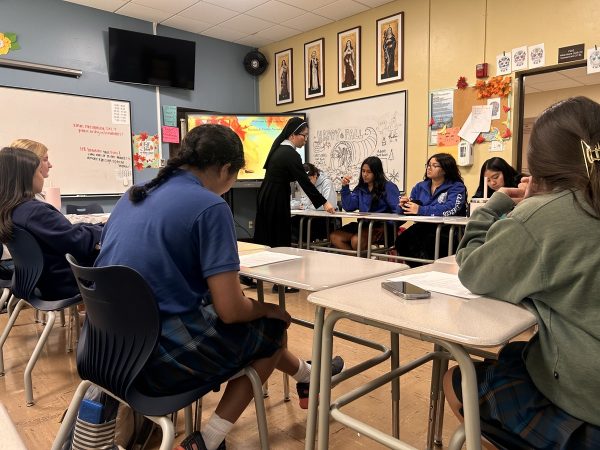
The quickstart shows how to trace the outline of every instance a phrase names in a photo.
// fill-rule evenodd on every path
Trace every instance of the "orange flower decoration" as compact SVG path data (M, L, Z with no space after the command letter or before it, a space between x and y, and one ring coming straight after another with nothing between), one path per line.
M477 91L477 97L480 99L495 97L506 97L511 91L511 77L507 77L497 76L489 79L487 83L484 81L477 81L475 87Z

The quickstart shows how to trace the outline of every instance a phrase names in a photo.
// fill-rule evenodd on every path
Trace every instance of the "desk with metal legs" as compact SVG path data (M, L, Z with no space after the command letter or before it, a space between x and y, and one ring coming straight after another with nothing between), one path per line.
M536 323L536 319L529 311L512 304L484 297L469 300L433 292L431 299L406 301L381 288L381 282L395 276L432 271L456 273L457 267L450 264L432 264L400 273L366 280L313 293L307 299L316 306L309 404L305 449L313 449L318 416L318 449L326 449L328 445L330 417L391 448L406 450L413 447L340 411L342 406L391 381L410 370L430 360L434 362L431 395L432 410L438 410L438 402L443 400L440 383L444 368L450 355L458 362L463 376L462 385L465 423L458 428L449 443L449 448L455 450L460 448L465 438L469 449L479 450L481 445L476 381L473 364L465 347L492 347L504 344ZM331 402L330 360L332 351L332 335L336 322L343 318L389 330L392 336L403 334L435 344L434 351L404 366L393 368L391 372L371 381ZM427 448L431 448L433 443L435 413L433 411L428 432ZM371 308L363 308L367 298ZM331 311L325 319L325 309ZM397 338L391 348L399 344Z
M283 287L287 286L313 292L407 269L407 265L382 261L378 261L337 254L285 247L279 247L267 250L274 252L300 256L301 258L250 268L246 267L240 267L240 274L257 279L257 294L260 301L264 301L263 281L270 282L282 287L279 291L279 304L285 309L285 291ZM339 382L386 359L390 356L389 349L383 345L342 333L336 332L336 336L382 351L382 355L374 359L372 363L363 363L344 371L340 375L336 376L334 382ZM284 374L284 391L285 399L289 401L289 387L288 378ZM309 327L314 327L311 322L293 318L292 322Z

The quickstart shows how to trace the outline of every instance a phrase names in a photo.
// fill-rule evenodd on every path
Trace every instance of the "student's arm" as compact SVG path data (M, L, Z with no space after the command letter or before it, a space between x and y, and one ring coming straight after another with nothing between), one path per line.
M509 217L500 220L501 216L512 210L514 206L513 200L503 193L495 193L486 204L478 208L470 219L456 255L456 260L460 267L458 275L463 285L476 294L488 295L513 303L518 303L533 292L541 292L544 288L543 274L547 272L542 258L543 252L535 236L528 232L520 221Z
M288 161L289 167L293 180L298 182L303 191L311 201L315 208L319 208L327 203L327 200L323 197L312 183L303 168L300 156L295 151Z
M412 188L410 196L404 195L403 194L402 198L398 203L396 207L396 212L399 214L404 215L405 213L403 209L404 204L405 204L412 198L417 198L418 196L418 184Z
M349 212L357 210L359 207L359 198L358 189L356 188L351 192L348 185L343 185L341 189L341 199L342 207L344 210Z
M210 290L213 305L217 314L222 321L227 324L249 322L263 317L281 320L285 322L289 326L291 320L291 316L277 305L269 303L260 303L243 295L240 285L238 272L224 272L206 278Z
M31 211L27 220L27 229L41 242L58 254L63 254L70 253L79 261L83 263L89 262L97 250L96 246L100 241L102 231L102 227L94 224L71 224L64 215L48 204L39 202Z
M448 195L446 201L442 203L435 202L431 205L423 205L419 206L418 214L426 216L450 216L457 215L460 211L464 209L464 205L466 201L466 189L463 183L455 182L449 188L447 192Z
M395 212L399 203L400 192L397 186L392 182L387 182L385 186L385 199L387 207L385 212Z
M330 178L326 177L323 181L321 185L321 193L327 200L330 203L337 209L337 194L334 187L333 183Z

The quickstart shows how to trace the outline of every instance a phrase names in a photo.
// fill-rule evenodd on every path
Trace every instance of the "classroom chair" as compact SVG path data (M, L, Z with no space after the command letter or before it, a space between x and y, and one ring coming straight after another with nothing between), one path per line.
M40 246L32 235L24 229L16 226L13 229L13 238L7 245L14 262L14 268L13 283L11 288L14 298L19 299L17 305L10 314L9 319L0 339L0 377L5 374L2 348L20 312L27 304L38 311L47 312L46 322L44 329L29 360L24 373L24 382L27 407L33 405L32 371L52 329L56 318L56 312L60 312L71 308L71 316L75 318L75 328L77 333L79 329L78 314L74 310L76 305L81 302L80 294L70 298L55 300L46 300L40 297L36 287L44 266L43 256ZM68 330L67 352L71 344L71 326Z
M159 425L162 431L161 450L172 450L174 438L174 425L167 415L185 408L187 434L191 433L191 404L210 391L218 389L219 385L209 384L178 394L160 396L147 393L135 382L158 344L161 333L161 325L158 307L153 294L147 283L137 271L125 266L112 266L92 268L79 266L71 254L66 256L75 275L86 309L86 318L77 350L77 369L82 381L76 391L53 444L52 450L61 449L75 421L83 396L90 385L95 384L106 393ZM261 380L255 370L249 366L243 370L252 383L261 445L261 449L268 449L268 435Z
M66 204L66 214L75 214L79 215L86 214L90 214L105 213L101 205L97 203L91 203L87 205L82 205Z

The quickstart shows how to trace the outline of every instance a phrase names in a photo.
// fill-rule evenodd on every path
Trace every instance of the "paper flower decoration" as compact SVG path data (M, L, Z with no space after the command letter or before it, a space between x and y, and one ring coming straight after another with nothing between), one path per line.
M431 126L435 124L435 121L433 117L431 118L430 118L429 122L429 126Z
M511 77L506 77L499 76L491 78L486 82L484 81L477 81L475 88L477 91L477 96L479 99L495 97L506 97L511 91Z
M456 84L457 88L460 89L465 89L468 85L467 80L466 82L466 77L462 76L460 76Z
M502 135L503 140L504 139L508 139L511 138L512 134L509 128L507 128Z
M21 49L17 41L17 35L14 33L4 33L0 32L0 55L4 55L11 51Z
M475 140L476 143L479 144L483 143L485 140L484 136L481 134L479 134Z
M502 107L504 112L507 113L511 110L511 107L506 105L503 105Z

